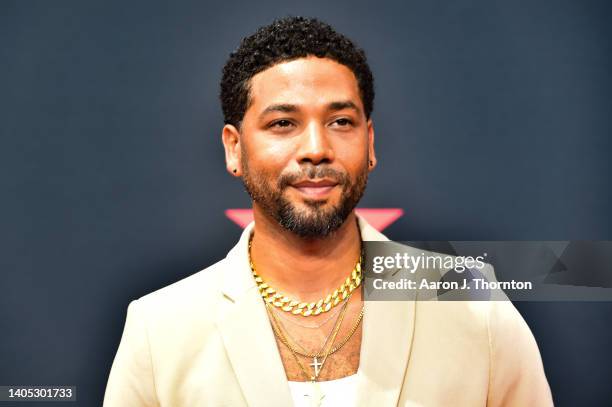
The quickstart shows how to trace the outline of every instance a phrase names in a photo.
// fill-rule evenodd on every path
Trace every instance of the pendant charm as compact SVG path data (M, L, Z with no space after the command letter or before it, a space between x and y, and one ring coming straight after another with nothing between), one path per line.
M318 357L316 356L314 357L313 358L313 363L310 364L311 367L313 367L315 375L314 373L315 378L318 377L320 370L322 366L322 362L319 362Z

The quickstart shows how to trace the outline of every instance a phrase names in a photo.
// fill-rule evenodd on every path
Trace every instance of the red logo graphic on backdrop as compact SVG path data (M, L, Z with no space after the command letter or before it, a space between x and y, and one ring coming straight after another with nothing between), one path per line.
M403 209L399 208L355 208L356 213L365 219L373 227L380 232L393 223L403 215ZM224 211L226 216L242 228L246 227L253 219L253 214L252 209L228 209Z

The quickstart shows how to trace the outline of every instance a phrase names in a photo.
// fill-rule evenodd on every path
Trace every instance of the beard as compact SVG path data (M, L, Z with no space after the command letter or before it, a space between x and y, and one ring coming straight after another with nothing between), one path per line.
M269 174L260 172L252 173L249 169L246 156L243 151L242 157L243 183L249 195L264 211L268 215L278 222L281 227L303 238L321 238L329 236L341 226L356 206L365 192L368 176L368 168L366 164L353 181L345 172L341 172L326 166L316 166L308 163L301 172L281 174L277 179ZM338 183L338 187L342 189L339 203L335 205L327 205L327 200L319 200L303 199L305 209L298 208L295 203L288 199L284 194L285 190L295 183L306 178L310 179L321 178L328 178ZM367 156L364 163L368 163Z

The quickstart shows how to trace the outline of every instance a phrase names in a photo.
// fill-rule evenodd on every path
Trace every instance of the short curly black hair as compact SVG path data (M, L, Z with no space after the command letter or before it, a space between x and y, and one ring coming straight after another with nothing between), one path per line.
M295 17L285 17L274 21L269 25L260 28L253 34L243 39L236 51L232 52L223 69L220 96L225 123L239 127L249 104L249 80L258 73L278 63L310 56L329 58L351 69L357 80L366 117L369 118L373 109L374 93L373 77L366 58L365 52L345 36L337 32L329 25L315 18Z

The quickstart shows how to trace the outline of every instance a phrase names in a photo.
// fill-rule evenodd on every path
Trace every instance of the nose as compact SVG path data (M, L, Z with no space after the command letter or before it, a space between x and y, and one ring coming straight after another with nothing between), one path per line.
M299 140L300 143L296 158L299 164L307 162L317 165L323 163L331 163L334 159L334 151L324 127L316 123L312 123L306 127Z

